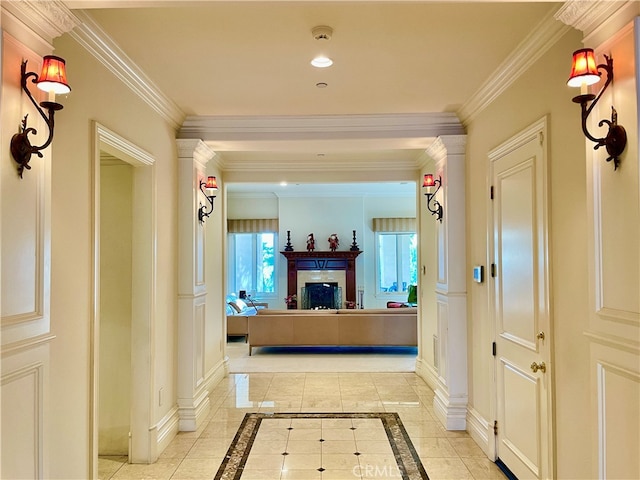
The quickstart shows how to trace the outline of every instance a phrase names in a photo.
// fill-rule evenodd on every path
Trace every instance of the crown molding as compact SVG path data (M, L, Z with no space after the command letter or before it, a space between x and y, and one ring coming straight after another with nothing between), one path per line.
M530 68L564 35L569 31L570 27L559 22L554 17L557 9L552 9L532 31L514 50L489 78L457 112L462 124L466 126L519 78L525 72Z
M609 18L617 11L624 6L633 3L637 3L634 1L614 1L592 0L569 0L557 11L555 18L565 24L583 32L586 36L601 24Z
M79 11L76 14L81 23L68 34L75 40L119 79L135 94L146 103L177 130L186 116L179 107L168 97L159 88L111 38L95 21L87 12Z
M78 19L67 7L61 0L40 1L11 0L2 2L1 6L3 11L10 13L31 30L47 42L52 43L53 39L70 31L80 23Z
M421 114L355 115L277 116L190 116L186 118L178 138L200 138L206 141L252 140L256 139L265 140L302 139L342 139L356 136L360 138L420 138L447 135L464 134L464 129L455 113L427 113Z

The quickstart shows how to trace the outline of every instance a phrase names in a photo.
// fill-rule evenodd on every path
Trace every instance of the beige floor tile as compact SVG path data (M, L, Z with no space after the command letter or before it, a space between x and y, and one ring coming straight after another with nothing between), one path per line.
M363 454L393 454L392 449L388 441L361 440L357 440L356 445L357 451Z
M436 458L452 457L459 458L459 456L448 440L445 438L421 438L413 440L412 442L417 452L421 458Z
M386 441L388 437L387 436L385 430L379 422L379 426L376 428L358 427L354 432L356 442L360 440L371 440Z
M321 480L322 476L321 472L316 469L311 469L307 470L303 469L302 470L295 469L291 470L286 470L282 472L281 480Z
M469 470L460 458L431 458L426 462L422 461L429 476L430 480L472 480L473 478Z
M350 469L328 469L322 472L322 480L360 480L364 478L360 474L360 470L359 466L355 466Z
M250 454L244 467L244 470L281 470L283 463L284 456L280 454Z
M322 454L322 467L328 470L351 470L359 465L358 461L358 457L352 453L347 454L345 453L341 453L337 454Z
M303 454L302 453L318 454L324 451L324 445L328 442L320 442L317 440L300 440L296 441L291 441L287 443L286 450L289 453Z
M173 474L176 470L181 460L170 458L160 458L158 461L152 464L125 464L116 472L112 478L115 480L138 480L143 479L166 480L170 479Z
M322 419L315 419L301 418L297 419L295 418L291 420L291 427L298 429L298 428L307 429L313 428L314 429L321 429L322 425Z
M326 411L330 412L335 411L341 411L342 407L341 397L339 396L319 396L303 397L301 409L303 412L320 411Z
M504 480L506 475L499 469L495 463L487 458L471 457L473 458L462 458L462 461L469 470L475 480Z
M270 470L266 469L244 470L241 476L241 480L280 480L282 472L280 468L276 469L272 469Z
M99 477L136 480L151 478L178 480L213 478L247 412L397 412L416 449L431 480L451 479L502 480L505 476L486 456L466 432L446 431L433 414L433 391L414 373L266 373L232 374L213 388L210 400L212 406L210 414L197 431L178 434L154 465L129 465L125 459L99 459ZM241 480L311 480L400 479L396 461L380 419L287 419L269 418L262 421L243 472Z
M160 458L184 458L196 442L198 439L190 437L186 438L178 436L179 437L174 438L170 443L160 455Z
M319 453L291 453L285 456L283 469L288 470L315 470L321 467L321 454Z
M101 456L98 460L98 480L106 480L111 478L122 466L128 462L128 456Z
M358 451L356 442L352 439L350 440L329 440L322 442L321 446L323 455L326 454L347 454L354 453Z
M196 459L205 459L221 457L227 452L231 443L231 440L217 438L213 437L214 438L201 438L197 440L187 454L185 458Z
M179 466L171 478L173 480L185 480L189 479L206 480L204 479L210 480L216 473L222 461L222 457L216 457L218 458L204 459L184 459Z
M354 431L347 428L322 428L322 438L325 440L342 440L353 441L355 440Z
M486 458L485 454L472 438L448 438L449 443L451 444L456 452L461 458L470 457L479 457Z

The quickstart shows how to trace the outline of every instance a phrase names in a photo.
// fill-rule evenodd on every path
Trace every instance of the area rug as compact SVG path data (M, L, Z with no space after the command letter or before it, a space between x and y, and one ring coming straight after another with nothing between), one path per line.
M247 343L229 342L227 346L227 354L229 358L229 373L251 373L270 372L287 373L306 372L414 372L418 348L412 347L269 347L254 348L250 357Z
M381 422L397 465L394 469L397 474L391 476L408 480L428 480L429 478L411 441L397 413L247 413L217 473L213 480L239 480L242 475L253 445L261 425L273 420L294 419L377 419ZM320 472L325 470L321 459L316 470ZM359 452L352 452L356 465ZM289 427L282 427L290 431L295 429L293 422ZM370 476L361 470L362 478ZM317 442L324 442L324 438L317 438ZM354 426L349 430L357 430L358 427ZM391 472L386 471L386 479ZM286 451L280 455L289 455Z

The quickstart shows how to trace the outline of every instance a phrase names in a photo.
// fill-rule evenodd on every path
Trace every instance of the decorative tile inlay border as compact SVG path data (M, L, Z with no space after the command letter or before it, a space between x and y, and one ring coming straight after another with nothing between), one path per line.
M216 475L213 480L239 480L241 476L262 421L273 419L377 419L381 420L396 461L399 474L403 480L430 480L412 443L397 413L247 413L238 430ZM322 471L322 467L318 470Z

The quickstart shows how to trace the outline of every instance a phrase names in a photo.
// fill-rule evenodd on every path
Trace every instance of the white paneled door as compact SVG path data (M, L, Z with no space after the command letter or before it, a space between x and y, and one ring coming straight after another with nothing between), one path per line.
M545 122L541 121L494 151L490 156L492 171L493 254L492 277L495 328L496 394L496 455L520 480L549 478L553 476L551 460L551 405L550 401L551 367L549 342L550 326L548 290L546 173L545 162Z

